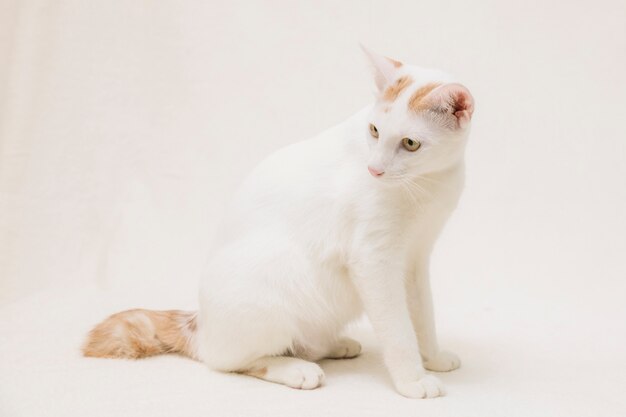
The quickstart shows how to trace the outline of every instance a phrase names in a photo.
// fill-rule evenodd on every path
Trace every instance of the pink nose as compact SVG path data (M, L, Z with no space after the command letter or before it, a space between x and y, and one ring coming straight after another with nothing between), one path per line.
M368 170L372 176L377 177L379 177L383 175L384 173L384 171L380 171L374 168L368 166Z

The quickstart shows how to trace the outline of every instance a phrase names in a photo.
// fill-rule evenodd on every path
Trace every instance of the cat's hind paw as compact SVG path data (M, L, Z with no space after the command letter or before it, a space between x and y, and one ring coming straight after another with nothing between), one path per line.
M281 376L284 378L284 384L292 388L308 390L317 388L322 385L324 378L324 373L318 364L312 363L302 363L284 370L284 375Z
M433 358L428 360L423 363L424 368L431 371L442 372L446 372L454 370L460 367L461 362L458 356L454 353L442 350Z

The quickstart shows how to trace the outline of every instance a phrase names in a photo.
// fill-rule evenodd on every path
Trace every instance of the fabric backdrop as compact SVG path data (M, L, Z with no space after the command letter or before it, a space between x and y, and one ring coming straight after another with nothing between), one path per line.
M8 306L47 291L70 296L85 287L138 294L158 290L165 307L195 306L197 282L209 252L211 235L234 188L257 162L277 148L311 136L347 118L372 100L373 84L358 41L392 58L453 72L471 89L477 104L467 157L467 186L460 206L445 231L433 259L434 289L442 339L494 346L501 333L524 354L523 363L552 364L561 381L591 378L590 370L602 364L591 389L584 382L562 395L584 403L584 393L615 398L625 387L626 205L626 81L626 3L622 1L450 1L438 2L386 0L306 1L36 1L0 0L0 304ZM475 311L466 327L467 334L454 334L464 313Z

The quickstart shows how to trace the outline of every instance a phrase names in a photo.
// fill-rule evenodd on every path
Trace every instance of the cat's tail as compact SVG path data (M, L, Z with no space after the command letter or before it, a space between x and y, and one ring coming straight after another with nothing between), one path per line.
M84 356L110 358L129 358L133 359L167 353L179 353L197 359L196 335L197 331L197 312L175 310L161 311L138 309L133 309L114 314L95 326L90 332L82 349Z

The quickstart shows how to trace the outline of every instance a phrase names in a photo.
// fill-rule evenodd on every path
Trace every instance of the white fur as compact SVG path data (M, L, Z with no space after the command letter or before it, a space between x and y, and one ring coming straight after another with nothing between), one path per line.
M425 375L425 368L445 372L460 366L455 355L440 350L437 344L429 285L428 260L435 241L461 193L463 180L463 153L468 131L465 127L450 128L435 115L421 116L407 109L410 91L428 82L448 83L451 79L443 74L404 65L390 75L390 66L385 67L386 79L410 74L415 82L391 104L381 99L341 124L313 138L281 149L262 162L244 182L228 212L201 286L198 322L198 357L215 370L249 372L268 380L300 388L316 388L324 376L311 362L324 357L353 357L361 351L359 343L339 338L342 328L366 312L382 345L384 361L399 393L411 397L434 397L444 394L441 385L435 377ZM416 152L407 152L399 144L403 137L419 139L423 146ZM386 172L376 179L368 173L368 163ZM374 140L369 133L369 122L377 126L380 137Z

